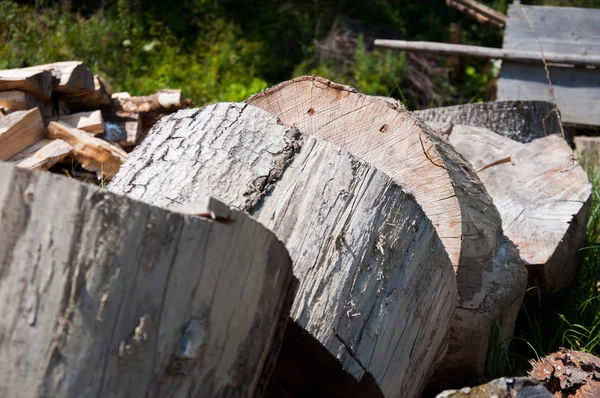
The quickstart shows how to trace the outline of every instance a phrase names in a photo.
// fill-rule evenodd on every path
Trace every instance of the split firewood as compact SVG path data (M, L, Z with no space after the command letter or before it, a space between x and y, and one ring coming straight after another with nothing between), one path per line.
M561 132L559 112L555 104L544 101L494 101L453 106L415 111L411 114L431 125L434 123L438 126L449 125L467 125L486 128L504 136L523 143L529 142L534 139Z
M94 84L94 80L92 72L84 66L82 62L78 61L65 61L35 66L22 69L31 71L42 70L47 70L52 74L54 82L53 90L60 93L76 93L82 90L93 91L95 87Z
M88 110L102 108L108 108L112 106L112 101L111 97L112 91L112 87L104 79L97 75L94 75L94 91L87 90L83 90L73 93L68 94L66 97L69 103L69 109L72 111Z
M91 136L86 132L70 126L62 122L51 122L48 127L48 137L56 139L61 139L65 141L73 147L72 157L81 164L84 169L91 171L96 172L99 178L103 178L110 179L116 174L121 166L127 160L128 154L120 148L101 139Z
M54 140L43 139L32 145L10 159L8 162L15 163L17 167L35 170L47 170L51 167L71 154L73 148L66 142L60 139Z
M420 393L436 365L438 348L443 344L455 311L456 285L452 264L433 226L413 197L384 173L366 162L330 144L302 134L294 127L283 126L278 120L261 109L243 104L221 103L203 108L177 112L161 119L108 186L109 190L155 205L169 207L193 201L208 194L221 198L224 202L249 213L277 234L289 250L300 285L291 314L293 319L323 345L345 370L357 379L371 377L385 397L415 397Z
M489 343L507 345L526 288L527 272L514 246L503 234L499 213L474 170L452 147L429 128L414 118L402 108L381 99L360 94L350 87L339 85L318 77L302 77L279 84L248 99L246 103L263 108L278 118L281 124L297 127L303 132L329 141L344 148L391 176L395 182L412 194L434 224L456 270L459 300L451 331L448 350L435 377L440 382L462 385L465 381L484 377ZM492 338L499 323L502 331L497 342Z
M600 137L588 136L574 136L574 142L576 149L575 154L578 161L585 170L594 173L600 168Z
M41 114L37 108L27 111L17 111L10 114L5 117L0 119L0 160L7 160L33 144L42 138L45 128Z
M96 135L104 133L104 128L102 114L100 110L95 111L83 112L66 115L59 117L59 120L69 125L93 134Z
M33 95L40 100L49 100L51 96L53 84L52 74L48 70L26 69L10 69L8 70L0 70L0 91L14 90L27 92Z
M600 358L587 353L571 350L564 349L536 361L532 361L532 369L529 373L529 376L544 384L549 391L553 393L555 398L595 398L600 397Z
M0 329L3 335L0 350L0 388L4 397L172 397L261 397L278 353L297 282L293 277L291 260L284 245L267 229L246 215L234 210L228 223L175 213L126 198L96 187L52 174L19 169L8 163L0 163L0 256L3 262L0 284Z
M466 387L460 390L451 390L445 391L437 395L436 398L553 398L553 396L542 384L531 378L522 377L514 378L506 377L494 380L486 384L474 387Z
M37 99L34 95L27 92L19 91L0 91L0 106L5 114L16 111L32 109L36 107L42 107L41 104L42 102Z
M142 124L140 121L140 115L133 113L103 111L105 132L102 138L108 141L116 144L125 149L129 150L141 142L142 136Z
M575 278L580 258L579 248L585 243L587 218L591 199L591 185L585 172L573 158L573 152L562 136L555 134L523 144L483 128L455 125L449 135L449 141L475 168L501 214L505 233L519 249L520 256L528 265L530 285L539 287L543 292L551 293L567 288Z
M113 95L113 98L117 100L122 110L126 112L145 113L154 112L159 113L172 111L180 109L184 107L184 101L181 90L160 90L155 94L148 96L127 96L126 93L118 93Z

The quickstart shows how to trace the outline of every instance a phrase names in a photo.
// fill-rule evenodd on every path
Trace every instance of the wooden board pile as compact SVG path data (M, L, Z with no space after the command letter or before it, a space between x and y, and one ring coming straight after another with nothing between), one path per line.
M48 170L60 162L65 163L67 172L85 180L95 173L99 179L108 180L113 177L127 158L127 153L140 143L152 125L162 116L183 108L185 104L180 90L162 90L151 96L132 97L127 93L113 93L110 84L77 61L69 61L18 69L0 70L0 160L14 163L19 167L37 170Z
M289 80L239 103L221 103L177 112L161 119L131 154L104 190L0 163L0 227L12 231L0 245L0 258L8 258L7 274L0 282L0 311L11 314L0 322L9 332L0 346L0 356L34 358L22 367L0 368L0 386L41 386L30 396L74 394L133 396L142 391L151 396L269 396L418 397L428 385L432 391L484 381L491 351L506 349L528 281L550 294L566 286L574 272L590 195L590 183L560 136L541 133L535 106L513 113L505 106L504 117L465 117L485 112L434 110L422 115L435 129L388 99L363 95L352 89L315 76ZM52 137L81 134L76 127L55 122L48 127ZM104 161L83 159L89 166L104 169ZM23 335L44 343L23 347ZM433 120L442 113L446 115L442 127ZM9 297L25 297L19 305L11 304ZM525 142L516 142L520 130ZM55 264L66 264L60 273Z

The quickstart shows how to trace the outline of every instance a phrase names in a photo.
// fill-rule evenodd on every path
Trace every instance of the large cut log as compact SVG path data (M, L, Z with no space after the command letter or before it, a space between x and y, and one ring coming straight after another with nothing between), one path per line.
M10 161L8 162L15 163L18 167L35 170L47 170L55 164L61 161L72 153L73 148L66 142L60 139L54 140L42 139L8 160Z
M600 358L585 352L564 349L536 361L532 361L532 369L529 373L529 376L542 383L553 393L555 398L561 398L565 397L574 398L596 398L600 396Z
M0 70L0 91L16 90L28 92L42 100L47 100L51 98L53 84L52 75L49 71L45 70L17 69L10 69L8 70Z
M289 250L300 285L291 316L340 361L344 369L358 379L371 375L382 393L388 397L414 397L421 391L436 363L436 354L449 328L456 301L456 289L452 265L431 223L413 197L383 172L326 142L300 134L296 128L280 125L276 118L253 106L224 103L196 110L186 110L163 118L153 129L148 138L131 153L129 160L109 185L110 190L160 206L189 202L209 193L253 215L276 233Z
M268 230L242 213L232 210L228 222L177 214L52 174L19 169L7 163L0 163L0 257L2 261L2 277L0 281L0 390L5 397L76 397L99 396L124 397L187 397L260 396L272 369L273 357L277 355L295 289L290 258L283 244Z
M500 213L505 233L518 248L521 257L528 267L530 285L539 287L543 292L552 293L567 288L575 278L580 258L579 249L585 244L587 218L591 201L591 185L585 172L573 158L573 152L561 135L554 134L523 144L484 128L456 125L446 132L450 142L462 156L471 163L493 200Z
M502 326L501 341L511 336L520 303L525 292L527 279L526 271L513 244L504 237L498 212L473 169L439 136L404 110L382 99L358 94L354 89L336 84L318 77L301 77L278 85L250 98L247 103L263 108L277 117L283 124L296 126L302 131L337 144L384 171L412 194L432 221L456 268L459 299L457 314L452 326L447 356L443 361L435 379L455 385L484 376L489 342L496 344L492 337L497 324Z
M413 115L430 124L436 123L436 127L440 126L444 130L443 125L452 125L456 124L487 128L500 134L523 143L529 142L534 139L561 132L560 119L556 105L550 102L542 101L496 101L490 102L477 103L413 111Z
M61 139L67 142L73 149L72 156L76 160L87 170L96 172L99 178L111 179L118 172L120 167L127 159L127 153L120 148L101 139L93 137L90 134L61 122L51 122L48 127L48 137L56 139Z
M161 90L154 94L149 96L127 96L126 93L117 93L118 95L113 95L116 102L120 104L121 110L125 112L136 113L145 113L152 112L159 113L173 111L180 109L184 106L184 101L181 90Z
M20 111L14 112L0 119L0 160L7 160L41 139L45 129L41 115L37 108L27 111Z

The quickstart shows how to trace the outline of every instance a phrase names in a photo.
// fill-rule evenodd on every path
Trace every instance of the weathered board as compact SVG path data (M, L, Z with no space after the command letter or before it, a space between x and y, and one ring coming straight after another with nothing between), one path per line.
M286 245L294 262L294 273L301 282L291 316L340 361L344 369L359 379L371 374L385 397L414 397L420 393L438 361L438 350L444 343L456 306L456 283L451 262L432 224L414 198L388 176L368 163L324 141L300 134L296 128L282 125L277 118L258 108L244 104L222 103L195 110L186 110L163 118L151 131L149 137L130 154L130 158L108 186L110 190L160 206L188 203L209 193L236 207L247 211L275 232Z
M261 396L280 345L296 286L290 258L283 244L268 230L245 214L232 210L228 222L183 215L155 207L53 174L28 171L0 161L0 271L0 359L0 396L5 397L248 397Z
M539 51L540 43L544 51L555 53L600 55L600 10L586 8L524 6L514 4L509 7L509 17L505 32L503 48L521 50ZM549 70L557 105L561 111L563 123L596 126L600 125L600 70L568 67L550 66ZM554 102L543 67L504 62L501 69L497 96L498 100L542 100ZM533 27L532 32L529 21Z

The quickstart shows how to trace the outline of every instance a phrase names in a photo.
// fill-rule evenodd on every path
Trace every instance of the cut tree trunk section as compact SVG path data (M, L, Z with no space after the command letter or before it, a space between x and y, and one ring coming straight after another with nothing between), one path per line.
M438 135L403 109L384 99L358 94L354 89L317 77L301 77L280 84L254 96L245 102L265 109L284 124L297 127L301 131L336 144L388 174L398 184L412 194L432 221L456 268L459 300L457 307L457 315L453 322L447 354L436 376L439 382L461 385L463 381L484 377L487 351L498 323L502 329L501 343L511 336L518 310L526 288L527 274L515 248L503 235L500 216L474 170Z
M67 142L73 149L72 156L77 161L87 170L96 172L99 178L103 178L110 179L118 172L120 167L127 159L128 155L124 150L101 139L93 137L88 133L61 122L51 122L48 127L48 137L56 139L61 139Z
M338 358L344 370L358 379L371 376L385 397L415 397L420 393L436 365L438 349L444 342L454 311L456 300L456 284L452 266L432 224L412 196L385 174L367 163L325 142L300 134L296 128L281 125L276 118L253 106L225 103L194 110L182 111L164 118L153 128L148 138L130 154L130 159L109 185L109 189L155 205L168 207L210 194L252 215L276 233L289 250L300 285L291 316L332 354Z
M591 200L591 185L585 172L573 158L573 151L562 137L556 134L534 140L526 144L520 143L483 128L455 125L449 134L449 141L475 168L501 214L505 233L519 249L520 257L528 264L530 285L539 287L544 293L553 293L566 288L572 283L576 275L580 259L579 250L586 241L586 226Z
M520 142L526 143L535 139L562 132L557 106L551 102L541 101L495 101L421 110L412 112L413 115L429 124L435 123L435 127L441 127L442 133L445 129L441 125L452 125L456 124L483 127Z
M0 329L4 331L0 344L0 389L6 397L72 397L95 396L128 397L186 397L261 396L280 345L296 285L289 256L284 246L270 231L240 212L232 211L230 222L180 215L55 175L28 171L0 162L0 229L6 233L0 241L0 256L3 260L0 284Z
M0 161L9 159L41 139L45 129L41 114L37 108L27 111L20 111L14 112L0 119Z

